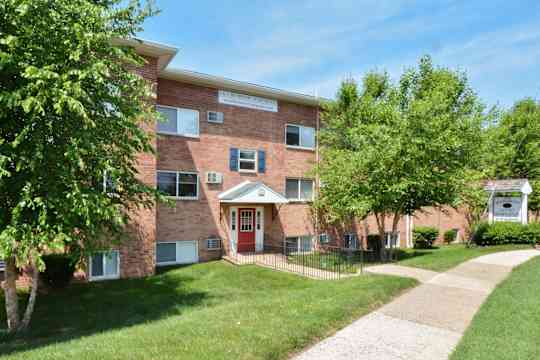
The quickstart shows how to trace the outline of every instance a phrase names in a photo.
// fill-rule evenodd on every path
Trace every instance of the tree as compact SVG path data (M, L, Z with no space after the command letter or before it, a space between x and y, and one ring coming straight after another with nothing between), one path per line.
M536 217L540 216L540 103L530 98L517 101L512 109L506 112L502 117L501 121L493 126L491 130L494 134L491 143L498 150L491 152L492 156L491 160L494 167L495 176L498 178L528 178L533 188L533 192L529 198L529 209L536 213Z
M314 206L324 212L330 221L337 221L350 216L361 218L371 214L376 217L379 237L383 242L388 218L392 223L392 233L396 233L399 220L403 215L410 215L426 206L438 206L456 203L465 171L473 166L479 151L483 107L470 87L464 74L433 66L430 57L422 57L417 69L410 69L403 74L398 85L393 85L386 74L368 73L364 79L361 92L352 80L345 81L339 90L336 101L326 104L322 116L323 125L320 136L321 152L321 162L316 169L323 185Z
M12 332L28 328L37 293L38 271L44 267L41 257L44 253L61 250L67 245L80 247L82 255L108 248L119 241L132 212L139 208L152 206L158 194L139 179L136 168L138 154L154 152L151 135L144 130L156 117L152 104L152 92L146 81L132 71L144 61L131 49L111 45L111 39L132 37L140 30L143 20L155 12L150 5L142 6L136 2L126 3L120 0L3 0L0 5L0 178L0 255L6 262L5 296L8 327ZM31 274L31 292L22 320L19 314L15 278L24 268ZM102 188L104 176L114 180L114 195Z

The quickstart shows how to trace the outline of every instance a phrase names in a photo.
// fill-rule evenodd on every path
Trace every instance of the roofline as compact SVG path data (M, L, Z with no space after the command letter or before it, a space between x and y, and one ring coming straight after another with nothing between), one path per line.
M179 50L178 48L165 44L151 41L139 38L132 38L128 39L113 39L112 43L116 45L129 46L133 47L138 54L143 55L155 57L158 59L158 70L161 71L167 67Z
M242 92L249 94L281 100L299 104L314 106L320 106L322 102L327 101L327 99L299 93L241 81L231 79L183 69L163 69L158 75L158 77L198 85L216 88L220 88Z
M304 94L236 80L183 69L167 69L168 65L179 51L176 47L169 45L139 38L131 38L127 39L114 39L113 44L133 47L138 54L155 57L158 59L158 78L161 78L221 89L231 90L264 97L268 97L279 100L300 104L312 106L320 106L322 103L331 100L323 98Z

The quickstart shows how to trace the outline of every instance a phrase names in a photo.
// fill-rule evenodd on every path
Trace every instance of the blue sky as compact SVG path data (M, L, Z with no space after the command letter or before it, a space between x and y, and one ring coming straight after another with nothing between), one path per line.
M414 65L422 54L431 54L436 64L466 71L472 85L486 105L510 106L514 101L526 96L540 99L540 2L532 0L438 0L424 1L404 0L258 1L254 0L206 1L155 0L162 12L146 22L142 38L177 46L180 50L170 67L183 68L304 93L333 98L342 79L352 76L359 81L368 70L387 71L395 81L406 67Z

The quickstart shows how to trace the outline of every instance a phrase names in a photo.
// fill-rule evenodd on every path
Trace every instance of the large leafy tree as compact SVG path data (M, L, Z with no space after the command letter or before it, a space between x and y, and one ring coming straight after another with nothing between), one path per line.
M365 77L361 89L352 81L344 81L338 93L337 100L326 105L322 118L324 126L320 136L321 150L321 161L317 169L322 184L319 197L315 205L332 222L352 217L361 218L373 213L377 221L379 235L382 241L388 220L392 222L392 232L396 233L399 220L403 215L410 215L424 207L456 204L466 170L472 167L479 153L483 107L470 87L464 74L442 68L433 67L430 57L423 57L417 68L410 69L403 74L398 85L393 85L386 74L370 73Z
M528 178L532 184L533 190L529 200L529 208L539 216L540 212L540 102L528 98L516 102L512 109L503 114L501 120L489 129L492 134L489 143L492 151L490 160L497 178Z
M143 129L156 117L152 106L152 92L146 81L131 71L144 62L133 50L112 45L111 39L132 37L139 31L145 18L153 13L152 7L118 0L5 0L0 3L0 254L6 263L5 293L8 327L12 332L28 327L36 296L38 270L43 268L41 257L44 253L64 249L66 245L80 248L83 253L111 246L135 209L142 206L151 206L155 198L155 190L144 184L137 175L137 155L143 152L153 153L151 136ZM24 316L20 318L15 280L22 268L32 275L31 292ZM103 191L104 174L114 179L114 194Z

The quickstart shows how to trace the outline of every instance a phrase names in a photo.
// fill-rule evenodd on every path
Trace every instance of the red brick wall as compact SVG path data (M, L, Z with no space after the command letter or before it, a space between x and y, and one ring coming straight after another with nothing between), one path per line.
M156 210L155 207L151 209L141 209L132 214L132 221L128 227L129 238L120 248L120 277L137 277L150 275L154 273L155 269L155 250L156 228ZM140 154L138 157L138 164L139 178L148 185L155 186L156 182L156 160L155 156L148 154ZM156 58L146 58L146 64L141 68L135 69L135 72L147 80L154 91L157 89L157 77L158 71ZM145 125L146 130L151 133L155 133L155 125L151 126ZM155 138L153 142L155 148Z
M160 79L158 85L158 104L199 110L200 128L200 138L195 138L167 135L159 135L157 143L158 151L157 170L192 171L198 172L200 181L199 200L177 200L173 209L159 204L157 211L157 241L199 240L199 255L201 261L221 256L216 252L207 252L205 240L211 236L218 236L224 240L224 247L228 250L228 208L221 206L217 197L222 192L246 180L255 181L262 181L276 191L285 193L285 177L307 177L315 161L315 151L289 149L285 145L285 124L290 123L316 127L317 108L279 101L277 113L256 110L218 103L218 90L164 79ZM280 244L285 236L314 234L309 208L305 203L285 205L279 211L271 206L265 206L265 243ZM230 147L252 149L264 149L266 154L266 170L264 174L249 174L229 171L229 151ZM210 185L203 182L206 171L216 171L224 174L223 183L218 185ZM224 112L224 124L212 124L207 122L206 118L208 110Z
M467 223L464 215L454 209L449 207L445 207L441 209L432 207L424 209L422 212L417 212L413 220L414 226L430 226L439 229L439 237L437 243L442 244L444 241L444 233L449 230L454 229L459 229L459 238L463 240L466 236L465 230L467 227Z

